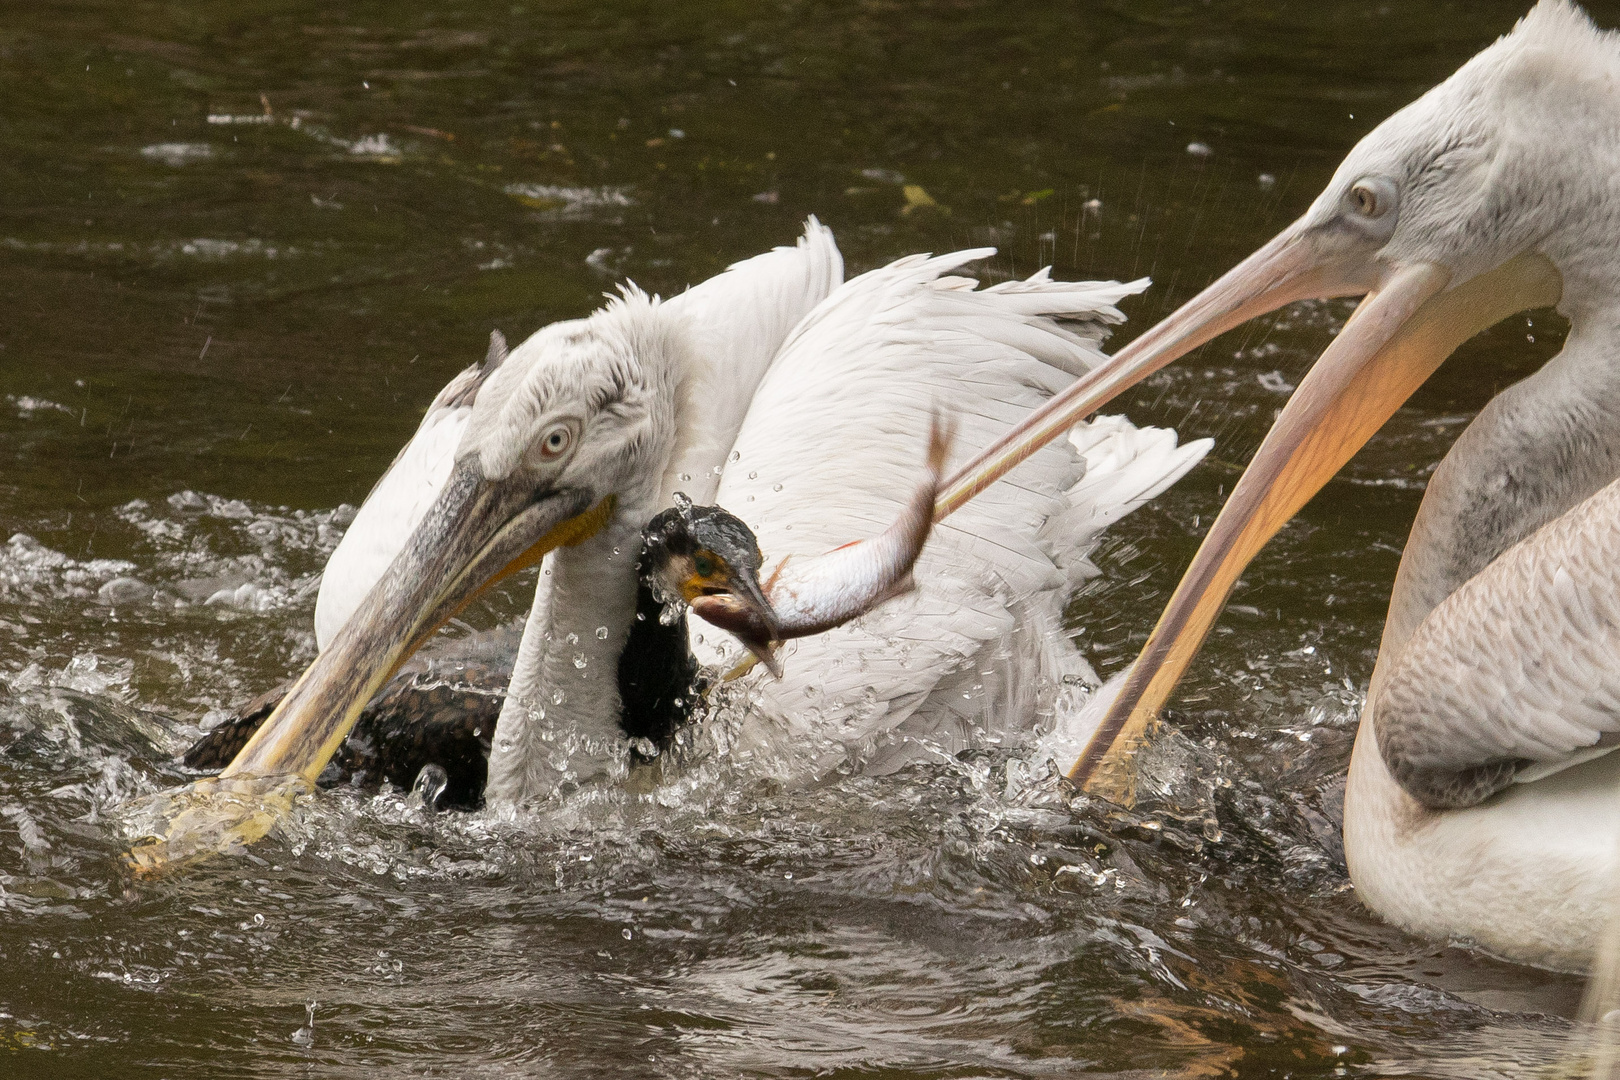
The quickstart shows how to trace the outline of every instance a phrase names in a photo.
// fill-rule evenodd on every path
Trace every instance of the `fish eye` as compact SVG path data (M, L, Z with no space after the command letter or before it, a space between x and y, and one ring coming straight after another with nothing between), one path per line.
M540 454L543 459L551 460L559 457L569 449L573 440L573 430L568 424L557 424L550 428L542 437L540 441Z

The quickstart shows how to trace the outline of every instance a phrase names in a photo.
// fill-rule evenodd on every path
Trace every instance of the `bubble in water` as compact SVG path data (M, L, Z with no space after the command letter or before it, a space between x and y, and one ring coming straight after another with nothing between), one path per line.
M598 640L607 640L609 636L609 629L605 626L600 626L596 629L595 633Z

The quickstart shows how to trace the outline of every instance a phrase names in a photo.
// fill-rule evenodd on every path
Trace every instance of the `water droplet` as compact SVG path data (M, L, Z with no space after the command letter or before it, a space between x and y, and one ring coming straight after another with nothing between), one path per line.
M679 480L683 482L690 482L692 478L691 474L683 472L684 473L679 474Z
M784 485L780 483L776 483L772 488L773 492L781 492Z
M733 450L728 459L728 461L733 462L739 461L741 456L740 451Z
M449 777L447 771L441 766L435 763L429 763L421 768L415 778L412 788L412 794L418 796L426 808L430 810L436 809L438 800L448 786Z
M757 471L750 471L748 475L748 479L757 479L758 475Z
M578 644L580 639L576 633L571 632L566 635L565 640L566 644L572 646Z
M751 502L755 501L755 497L752 495L748 495L746 501Z
M306 1047L312 1046L314 1041L314 1017L318 1001L312 1000L306 1005L307 1021L305 1026L293 1032L290 1038L293 1043Z
M561 705L565 699L565 693L559 688L553 690L551 697L553 705Z
M574 667L581 670L585 669L588 665L587 657L582 653L574 655L573 663Z
M265 925L265 916L261 913L255 913L253 920L254 927L261 927Z
M621 932L621 936L626 940L633 940L633 934L632 930L628 928L624 928Z

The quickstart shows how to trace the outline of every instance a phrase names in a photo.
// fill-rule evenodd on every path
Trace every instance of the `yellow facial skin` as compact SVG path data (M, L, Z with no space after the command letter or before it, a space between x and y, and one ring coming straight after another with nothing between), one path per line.
M733 573L729 564L723 557L708 549L699 549L690 557L682 560L686 565L682 567L681 590L683 599L689 603L697 597L732 591Z

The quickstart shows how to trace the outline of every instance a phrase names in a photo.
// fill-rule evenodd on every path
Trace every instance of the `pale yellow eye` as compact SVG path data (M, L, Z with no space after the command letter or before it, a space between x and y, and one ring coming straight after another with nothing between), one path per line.
M1381 211L1377 194L1372 188L1366 185L1359 184L1352 187L1350 194L1353 203L1359 213L1369 217L1377 216Z
M544 434L540 442L540 453L543 458L552 459L559 457L569 449L572 441L572 430L566 425L557 425Z

